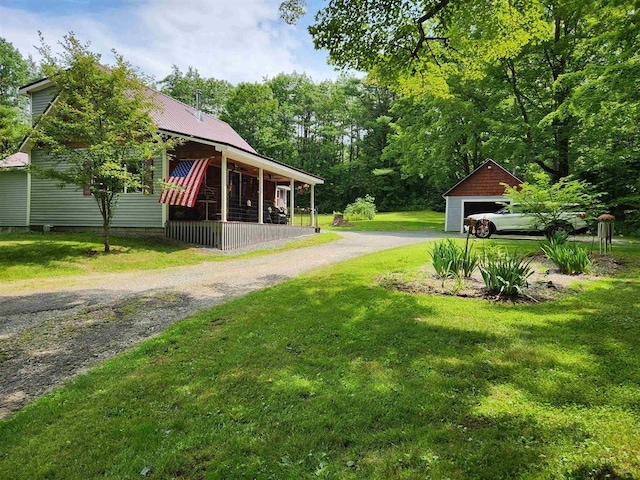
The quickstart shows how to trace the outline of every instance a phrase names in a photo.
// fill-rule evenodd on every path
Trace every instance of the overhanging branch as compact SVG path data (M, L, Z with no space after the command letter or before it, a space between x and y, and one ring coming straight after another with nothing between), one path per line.
M446 46L448 42L448 37L428 36L427 35L424 29L424 23L434 17L449 4L450 0L439 0L432 8L419 18L417 20L417 24L419 35L420 35L417 43L410 56L415 59L419 59L419 52L428 41L442 41Z

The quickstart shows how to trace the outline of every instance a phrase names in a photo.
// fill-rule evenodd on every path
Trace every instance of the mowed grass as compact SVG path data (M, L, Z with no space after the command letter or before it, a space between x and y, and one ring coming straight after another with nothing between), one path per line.
M91 233L29 233L0 234L0 280L5 281L83 274L156 269L207 262L251 257L280 251L317 245L337 240L339 236L334 233L327 233L290 241L280 248L272 249L261 249L237 255L223 255L214 253L210 250L173 242L163 238L147 237L111 236L112 253L104 255L101 237Z
M398 212L387 212L377 213L373 220L350 220L349 223L353 226L345 227L333 227L332 225L334 214L325 214L319 215L319 224L321 228L326 229L361 231L418 231L426 229L438 230L440 231L444 230L444 213L426 210L424 211Z
M545 304L513 304L387 291L376 284L377 275L394 271L411 271L427 261L429 245L417 245L364 257L249 295L184 321L129 353L105 363L0 423L0 478L187 478L300 478L603 479L640 479L640 246L620 246L615 253L628 263L624 274L584 285L582 293ZM526 242L525 251L537 243Z

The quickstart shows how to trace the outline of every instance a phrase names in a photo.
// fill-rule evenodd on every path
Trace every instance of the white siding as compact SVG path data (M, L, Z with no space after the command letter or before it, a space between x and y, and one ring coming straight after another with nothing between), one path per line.
M27 226L27 175L25 171L15 170L9 171L0 171L0 227L22 227Z
M445 212L446 218L446 227L447 231L461 232L463 228L464 210L464 204L468 202L504 202L506 197L500 196L447 196L447 208Z
M455 196L447 197L447 208L445 213L446 217L446 223L447 231L451 231L460 232L462 229L461 217L462 217L462 197Z

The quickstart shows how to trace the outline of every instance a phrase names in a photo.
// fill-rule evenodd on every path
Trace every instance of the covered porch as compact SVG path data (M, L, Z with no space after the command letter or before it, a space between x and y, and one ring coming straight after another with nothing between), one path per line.
M323 179L265 157L230 146L188 141L177 147L165 161L163 167L164 187L159 201L163 204L163 215L166 236L181 241L227 250L275 240L312 234L317 231L317 220L315 208L315 185L323 183ZM308 212L304 220L296 214L296 195L310 195L305 202Z

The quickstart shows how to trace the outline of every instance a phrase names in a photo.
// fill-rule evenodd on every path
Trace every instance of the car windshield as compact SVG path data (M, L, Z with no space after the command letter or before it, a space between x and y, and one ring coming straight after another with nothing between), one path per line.
M503 214L501 215L507 214L522 213L522 208L520 205L516 204L511 204L507 206L505 206L496 212L498 214Z

